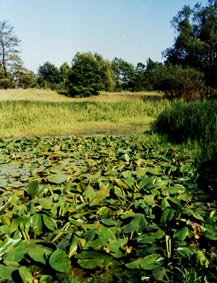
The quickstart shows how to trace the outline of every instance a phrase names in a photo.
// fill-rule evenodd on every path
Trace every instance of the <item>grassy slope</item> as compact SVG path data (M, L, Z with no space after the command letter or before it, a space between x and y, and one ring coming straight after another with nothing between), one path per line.
M160 101L160 94L156 93L102 93L98 96L86 98L70 98L49 90L40 90L36 89L24 90L0 90L0 118L1 122L0 131L0 136L21 136L26 135L87 134L99 133L112 134L123 134L140 133L149 129L150 124L163 109L168 106L168 102L164 101Z

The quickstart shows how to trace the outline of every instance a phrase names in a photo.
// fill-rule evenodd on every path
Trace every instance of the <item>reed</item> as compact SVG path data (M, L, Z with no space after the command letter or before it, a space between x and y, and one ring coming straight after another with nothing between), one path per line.
M51 91L33 90L16 90L11 91L0 92L0 136L14 136L37 135L49 135L88 134L102 133L115 134L125 134L140 133L149 130L151 124L161 111L168 106L168 101L161 99L151 99L153 96L140 93L103 93L98 97L93 97L86 99L74 99L63 96Z

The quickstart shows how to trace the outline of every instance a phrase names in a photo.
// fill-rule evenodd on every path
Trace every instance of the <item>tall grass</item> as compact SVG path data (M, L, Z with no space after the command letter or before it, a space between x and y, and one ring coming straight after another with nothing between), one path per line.
M217 103L216 99L211 101L198 101L188 104L184 102L180 102L176 103L173 107L162 112L158 117L154 124L153 129L157 132L166 136L170 141L178 143L183 143L181 142L190 143L197 143L201 148L201 152L204 159L211 159L216 158L217 150Z
M166 107L168 103L165 101L152 101L135 97L135 99L128 99L116 102L103 102L81 101L58 102L18 100L19 101L0 101L0 136L42 135L63 134L96 133L100 132L107 133L134 133L146 131L150 128L150 123L156 118L160 111Z

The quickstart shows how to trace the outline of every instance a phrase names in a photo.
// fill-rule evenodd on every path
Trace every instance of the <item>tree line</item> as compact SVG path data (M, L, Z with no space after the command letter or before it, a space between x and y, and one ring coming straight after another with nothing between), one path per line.
M37 75L23 67L23 63L20 57L19 46L19 40L15 34L12 26L5 21L0 22L0 88L30 87L49 88L63 92L70 96L76 96L80 97L85 96L96 95L101 91L150 91L155 90L164 92L166 97L171 98L177 98L182 97L189 100L199 97L215 97L217 94L217 0L208 0L207 4L203 5L198 3L192 8L186 4L172 20L171 23L176 32L173 46L163 51L164 63L154 61L149 58L145 63L141 62L134 65L121 58L115 58L111 61L107 60L100 54L88 52L82 53L79 52L73 57L71 65L64 63L58 68L50 62L46 62L40 66Z

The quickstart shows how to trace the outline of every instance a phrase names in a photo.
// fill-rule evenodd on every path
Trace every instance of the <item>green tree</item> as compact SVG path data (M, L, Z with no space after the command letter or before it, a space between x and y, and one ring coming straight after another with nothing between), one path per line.
M112 89L113 85L113 72L111 66L111 64L100 55L96 54L93 54L89 52L83 53L78 52L73 59L72 64L70 75L69 74L68 91L70 96L79 96L79 97L83 96L98 95L100 90L104 90L108 91Z
M172 20L172 25L176 31L177 35L173 46L164 51L164 55L167 59L167 63L176 64L180 64L184 66L189 66L197 69L205 74L205 79L208 85L212 88L217 88L217 1L210 1L206 5L196 4L193 9L186 5Z
M14 74L14 76L15 86L21 88L25 88L23 89L37 87L37 79L35 74L27 69L23 67L19 67Z
M60 77L62 81L66 83L68 81L69 75L71 70L69 64L66 62L64 62L60 67Z
M40 66L38 71L37 78L39 86L44 88L48 88L55 89L56 85L61 81L60 74L60 73L57 67L54 65L48 62L45 62L44 64Z
M0 61L1 77L0 86L2 86L6 88L12 86L13 86L13 74L15 71L16 66L22 64L22 62L19 55L19 45L20 41L14 33L14 28L6 21L0 21Z
M154 79L153 84L154 89L161 91L165 93L165 97L170 99L179 98L183 98L187 101L190 101L196 98L200 98L203 94L204 86L204 74L195 69L191 67L184 67L180 65L175 65L169 64L171 65L159 65L159 67L154 70L153 75Z
M144 77L144 86L145 90L152 91L156 89L158 84L159 76L159 75L161 72L163 64L153 60L149 58L146 62Z
M135 72L134 66L126 61L120 58L116 58L116 57L111 61L113 71L114 71L115 76L116 88L118 90L134 90Z

